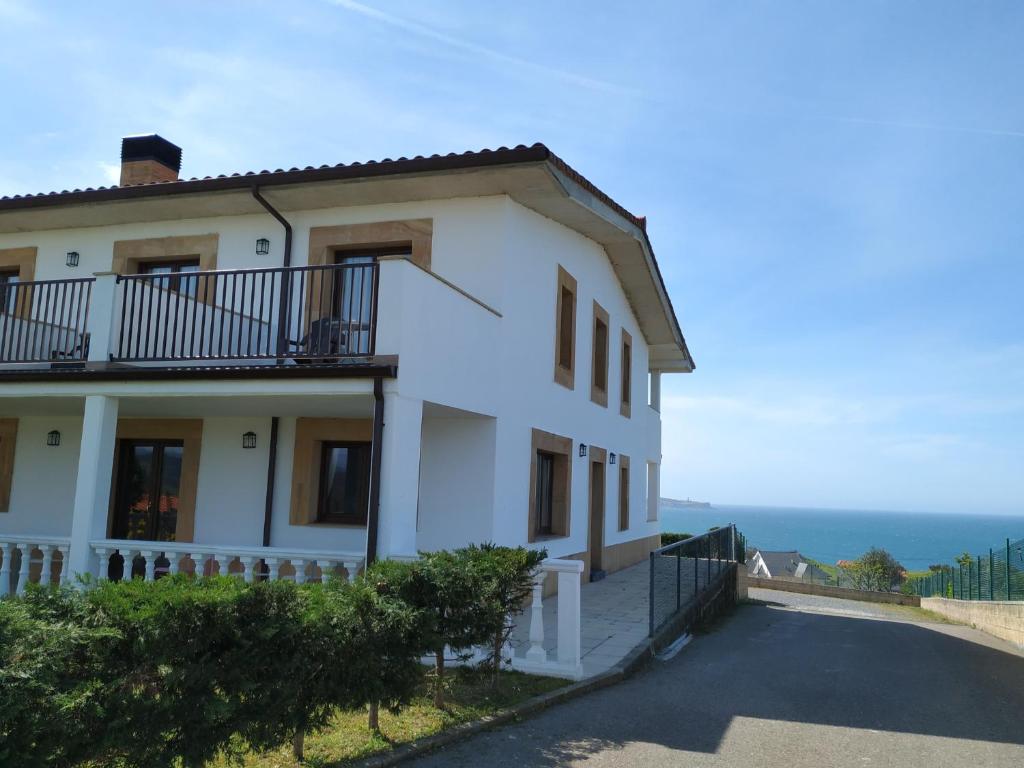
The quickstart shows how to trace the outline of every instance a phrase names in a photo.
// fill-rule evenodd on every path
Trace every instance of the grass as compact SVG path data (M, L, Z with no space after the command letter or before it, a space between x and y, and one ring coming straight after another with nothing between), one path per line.
M961 623L936 612L921 608L912 606L905 606L892 604L884 606L902 618L913 621L919 621L944 624L956 625Z
M293 758L290 746L263 754L249 753L244 760L244 768L331 768L375 755L501 711L534 697L568 685L569 681L508 671L501 674L497 686L492 687L489 675L466 669L458 669L450 673L447 681L446 706L443 710L433 707L430 693L426 686L410 705L396 714L381 709L379 720L381 735L373 734L367 726L367 712L363 710L338 712L331 724L321 732L307 735L305 741L305 763L299 763ZM217 762L217 768L228 768L229 762Z

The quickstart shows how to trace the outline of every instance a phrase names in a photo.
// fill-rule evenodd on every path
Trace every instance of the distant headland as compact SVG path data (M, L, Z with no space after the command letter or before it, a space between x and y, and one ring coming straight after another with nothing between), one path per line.
M669 507L684 508L709 508L712 506L710 502L693 500L688 498L684 500L666 498L662 497L660 500L661 505Z

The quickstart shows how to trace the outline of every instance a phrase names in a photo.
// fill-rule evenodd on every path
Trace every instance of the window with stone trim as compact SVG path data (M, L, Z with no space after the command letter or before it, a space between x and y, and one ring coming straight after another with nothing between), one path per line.
M556 298L555 364L554 381L570 389L574 389L575 367L575 349L577 294L577 281L562 267L558 265L558 288Z
M571 471L572 439L536 429L532 429L528 525L528 540L532 542L554 537L564 537L569 535L571 507Z
M628 419L631 415L632 381L632 337L626 330L622 329L620 364L620 414Z

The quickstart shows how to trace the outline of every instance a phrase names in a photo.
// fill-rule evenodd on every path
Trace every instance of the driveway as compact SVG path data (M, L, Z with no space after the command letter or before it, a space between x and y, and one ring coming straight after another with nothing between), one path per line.
M758 589L762 604L745 605L668 661L659 661L628 681L559 706L520 723L492 731L414 762L418 766L685 766L806 768L884 766L932 768L951 766L1020 767L1024 762L1024 656L1007 644L964 626L925 623L914 612L828 598L825 604L802 595Z

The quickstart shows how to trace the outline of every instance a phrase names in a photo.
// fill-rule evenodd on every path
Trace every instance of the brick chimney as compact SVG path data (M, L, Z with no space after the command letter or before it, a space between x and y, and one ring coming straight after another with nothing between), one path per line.
M126 186L178 180L181 163L182 149L156 134L126 137L122 139L120 186Z

